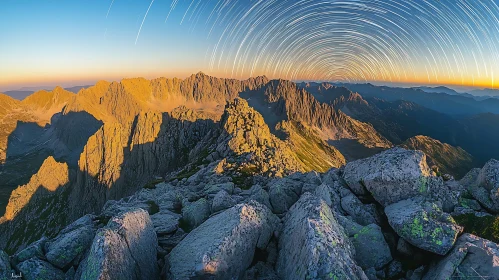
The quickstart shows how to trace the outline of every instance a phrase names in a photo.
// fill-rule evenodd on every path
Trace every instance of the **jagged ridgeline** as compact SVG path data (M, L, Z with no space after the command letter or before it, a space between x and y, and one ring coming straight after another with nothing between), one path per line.
M75 94L56 87L52 92L40 91L20 102L1 94L0 113L2 132L0 139L1 181L0 192L5 212L0 222L0 264L1 273L19 272L40 279L153 279L161 276L170 279L205 278L211 275L218 279L240 278L283 279L396 279L405 275L454 275L457 266L463 274L478 259L462 253L473 243L484 251L498 246L492 242L486 244L472 235L459 236L464 229L451 216L464 223L470 220L469 215L487 219L499 211L493 193L499 187L494 179L494 161L481 170L475 170L458 183L452 176L438 176L444 171L461 178L472 166L472 158L465 151L426 137L416 137L404 143L403 147L428 153L431 158L429 167L424 153L391 147L401 132L383 124L383 111L349 89L327 85L298 85L289 81L259 77L246 80L220 79L199 73L186 79L128 79L111 83L102 81ZM446 264L438 256L461 257L452 271L441 271ZM498 236L488 230L484 237L492 239ZM366 116L375 116L373 123L366 122Z

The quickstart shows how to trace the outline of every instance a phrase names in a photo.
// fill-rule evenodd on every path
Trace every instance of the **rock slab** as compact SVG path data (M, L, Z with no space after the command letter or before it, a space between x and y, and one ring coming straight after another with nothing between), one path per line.
M159 275L156 256L158 242L154 228L148 213L142 209L135 209L112 218L109 222L107 226L99 230L94 239L88 256L82 263L81 279L97 279L101 280L106 279L157 279Z
M305 193L291 208L284 219L284 226L279 239L279 252L276 270L280 278L292 280L297 279L368 279L361 268L353 261L354 249L348 238L334 216L331 210L324 201L309 193Z
M430 183L432 179L432 173L426 162L426 157L424 153L420 151L412 151L401 148L393 148L368 158L351 162L346 165L343 176L345 181L355 194L360 195L364 195L371 193L376 200L385 207L396 202L420 195L425 195L429 193Z
M438 254L443 255L447 254L454 244L458 235L462 232L463 228L457 225L454 220L449 214L445 213L434 204L429 202L425 202L421 199L408 199L391 205L385 208L385 212L389 223L396 232L400 236L413 245L424 250Z
M245 272L252 262L256 248L265 249L277 226L280 221L268 208L254 201L245 204L239 204L210 218L191 232L173 249L168 258L170 279L190 279L198 277L197 279L233 279L242 278Z

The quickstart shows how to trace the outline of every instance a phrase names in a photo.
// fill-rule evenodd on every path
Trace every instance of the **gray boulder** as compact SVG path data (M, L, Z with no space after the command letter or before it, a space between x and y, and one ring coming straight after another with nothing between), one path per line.
M273 180L269 185L269 192L270 202L272 206L274 213L278 214L282 214L288 211L291 206L297 201L301 192L302 185L298 182L285 178Z
M174 233L179 227L179 221L181 217L181 215L171 212L167 210L163 210L151 216L150 217L157 235L161 235Z
M211 206L212 213L215 213L229 208L235 205L236 201L224 190L220 190L215 196L212 202L212 208Z
M358 265L364 269L367 269L373 267L377 270L379 270L389 263L392 259L390 249L384 238L381 228L378 225L372 224L364 227L350 239L355 248L356 256L355 254L355 259Z
M454 181L443 182L441 178L435 177L431 177L430 182L431 187L430 190L430 200L442 207L442 211L449 213L453 212L455 207L459 205L459 198L463 192L463 189L458 188L460 187L455 188L455 186L462 186Z
M308 173L307 173L304 179L304 182L310 184L315 185L317 186L322 184L322 182L320 174L316 171L312 171Z
M154 228L147 212L142 209L135 209L112 218L109 222L107 226L98 231L94 240L87 258L82 263L81 279L157 279L159 275L157 261L156 259L158 242Z
M327 205L331 207L333 205L333 201L332 196L333 191L330 186L323 184L322 184L316 188L314 192L315 195L325 201Z
M41 260L37 258L32 258L21 263L17 266L18 270L22 273L23 279L30 280L64 280L65 276L64 272L56 268L49 263L45 261Z
M283 230L279 237L279 253L276 268L278 276L282 279L367 279L361 268L357 266L353 259L354 253L354 248L335 218L331 210L324 201L309 193L305 193L293 206L285 216Z
M110 218L127 212L132 211L135 209L140 208L150 213L152 204L145 201L140 201L128 202L126 198L119 201L111 200L107 201L102 209L101 216Z
M471 188L471 192L474 198L478 200L480 203L490 211L495 213L499 213L499 161L493 159L488 162L485 165L480 171L477 176L475 184Z
M192 203L186 203L182 209L182 218L186 225L191 229L195 228L205 221L210 215L211 211L210 210L210 204L204 197Z
M394 148L365 159L359 160L348 163L344 170L344 180L355 194L360 195L366 195L369 191L379 203L385 206L419 195L425 195L429 193L430 184L432 173L426 162L426 157L424 153L420 151L414 151L401 148Z
M361 225L366 226L371 224L375 224L379 223L378 216L375 205L371 204L363 204L354 194L341 198L341 203L342 209L354 219L354 221Z
M203 190L203 192L205 195L212 194L216 194L223 190L230 194L233 194L234 190L234 183L230 182L226 182L228 183L223 183L211 185L206 186Z
M256 248L265 249L277 226L280 221L268 208L252 200L250 203L237 205L212 217L191 232L173 249L168 258L170 279L191 279L197 277L201 279L234 279L241 278L247 269L251 265Z
M484 279L499 279L499 267L497 264L499 256L499 245L488 240L469 234L463 234L458 240L455 247L446 257L431 265L429 270L423 278L424 280L437 279L469 279L473 278Z
M47 240L44 236L43 238L33 243L24 249L12 256L12 261L13 265L16 265L21 262L25 261L34 257L36 257L40 259L44 259L45 257L44 251L44 247L47 241Z
M463 228L457 225L452 217L448 214L443 212L434 203L425 202L420 199L408 199L391 205L385 208L385 212L389 223L397 234L413 245L424 250L432 252L437 254L444 255L451 249L455 242L458 235L462 232Z
M471 170L458 182L465 188L468 188L472 186L476 183L478 177L481 170L480 168L475 168Z
M358 233L363 227L360 225L351 220L351 218L340 215L336 215L337 220L338 222L343 228L347 236L351 237Z
M60 234L46 246L47 250L46 257L49 262L55 266L61 269L72 263L77 264L82 256L90 247L94 238L96 230L91 224L86 226L82 226L71 231Z
M269 194L259 185L254 185L250 190L250 195L249 200L254 200L266 206L271 210L272 210L272 207L270 201Z

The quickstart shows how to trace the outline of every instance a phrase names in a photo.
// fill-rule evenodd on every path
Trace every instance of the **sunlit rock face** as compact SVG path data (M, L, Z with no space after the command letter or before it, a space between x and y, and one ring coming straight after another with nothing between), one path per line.
M168 258L170 279L185 279L193 277L221 279L240 278L251 264L257 248L262 249L266 248L280 220L264 206L253 201L248 204L240 204L209 219L194 230L174 248Z
M67 164L56 162L53 157L48 157L43 163L38 173L33 176L28 184L21 186L14 190L7 206L5 215L0 220L0 231L3 237L0 244L4 248L10 251L14 251L22 248L41 237L40 233L56 233L63 227L66 222L67 215L64 211L67 206L68 185L71 177Z

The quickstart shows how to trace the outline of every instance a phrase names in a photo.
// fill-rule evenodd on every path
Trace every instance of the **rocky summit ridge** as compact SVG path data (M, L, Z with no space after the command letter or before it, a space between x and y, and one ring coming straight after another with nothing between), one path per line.
M499 211L498 187L499 165L494 159L481 168L473 169L459 181L440 172L452 171L469 160L465 151L426 137L414 137L400 147L395 147L369 123L356 120L352 110L365 110L369 105L361 96L346 89L325 84L315 88L310 85L298 86L292 82L258 77L243 81L216 78L199 73L184 79L129 79L111 83L102 81L75 94L60 90L38 92L23 103L0 94L0 117L16 124L7 138L5 162L0 176L20 174L19 167L26 163L25 177L12 192L0 224L0 280L20 272L27 279L447 279L451 277L474 277L473 273L499 278L497 267L478 264L492 264L499 255L499 236L493 227L482 227L477 223L492 224ZM39 122L48 114L53 114L41 128ZM28 142L23 135L37 136Z

